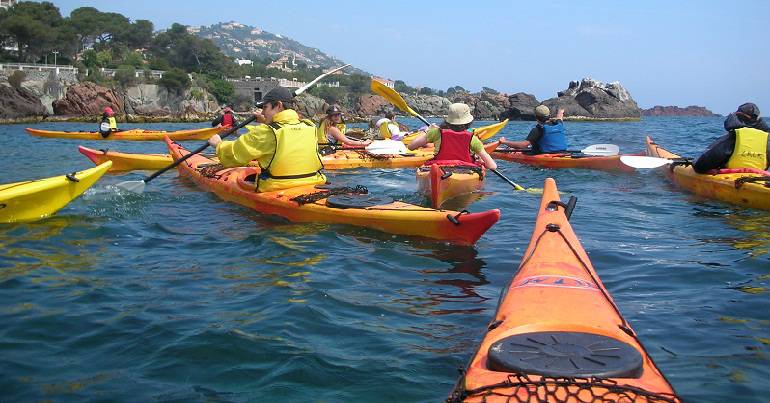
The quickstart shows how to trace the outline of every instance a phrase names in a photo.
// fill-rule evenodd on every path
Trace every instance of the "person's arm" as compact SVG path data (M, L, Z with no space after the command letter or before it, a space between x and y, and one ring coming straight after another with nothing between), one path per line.
M223 115L221 115L211 122L211 126L213 127L217 127L217 126L222 124L223 122Z
M470 148L473 154L474 154L480 158L484 166L490 169L496 169L497 165L493 158L487 153L481 140L474 136L471 140L470 144Z
M564 113L564 109L559 109L555 118L555 120L557 120L562 121L563 119Z
M343 134L337 127L331 126L326 128L327 134L331 134L338 142L342 142L343 144L357 146L366 146L370 144L372 140L362 141L356 140L348 138L345 134Z
M693 164L693 169L698 173L707 173L709 170L722 168L729 160L735 147L735 134L732 132L721 137L711 144Z
M272 133L272 129L265 124L245 126L248 132L234 141L223 141L219 135L212 136L208 141L209 144L216 147L216 153L224 167L229 167L245 166L252 160L257 159L263 155L275 152L275 138Z
M499 140L501 144L507 145L509 147L517 149L526 149L530 147L530 142L526 140L520 141L511 141L504 138L506 137L501 137L497 140Z
M435 142L440 136L440 130L436 125L431 125L426 131L420 134L410 142L408 146L409 150L414 150L423 147L431 142Z

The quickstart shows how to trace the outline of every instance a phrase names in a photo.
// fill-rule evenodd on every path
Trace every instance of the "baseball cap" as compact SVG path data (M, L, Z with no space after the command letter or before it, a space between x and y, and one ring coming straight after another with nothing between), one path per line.
M271 90L264 96L262 100L256 102L255 107L262 108L266 103L271 102L280 101L284 103L284 104L292 102L294 97L294 93L288 89L283 87L276 87Z

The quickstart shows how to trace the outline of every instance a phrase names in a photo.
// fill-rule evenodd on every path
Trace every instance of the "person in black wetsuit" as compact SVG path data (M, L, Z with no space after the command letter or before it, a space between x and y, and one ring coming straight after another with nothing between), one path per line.
M729 114L724 122L724 127L727 132L711 144L693 164L693 169L699 173L706 173L710 170L724 168L754 168L768 170L768 151L770 147L767 140L770 129L760 116L759 108L752 102L741 104L736 112Z

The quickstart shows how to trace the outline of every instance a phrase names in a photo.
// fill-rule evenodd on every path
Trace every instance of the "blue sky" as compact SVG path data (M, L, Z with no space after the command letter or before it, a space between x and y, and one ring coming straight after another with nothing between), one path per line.
M92 6L104 11L118 12L132 19L152 20L158 30L176 22L194 26L236 21L289 37L375 74L394 79L402 79L410 85L444 89L457 84L474 91L486 86L508 93L527 92L542 100L556 96L556 92L567 88L569 81L589 77L605 82L619 81L643 109L656 105L700 105L722 114L730 112L743 102L754 101L766 116L770 112L770 1L745 0L740 2L710 1L552 1L546 2L482 1L470 2L395 0L384 2L346 1L225 1L139 0L106 2L74 0L53 0L65 16L76 7Z

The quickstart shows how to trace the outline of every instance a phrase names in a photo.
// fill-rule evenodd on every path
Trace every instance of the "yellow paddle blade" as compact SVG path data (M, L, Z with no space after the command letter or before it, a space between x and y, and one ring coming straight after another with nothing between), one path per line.
M483 141L488 139L495 135L507 125L509 120L505 119L504 121L494 124L477 128L474 129L474 133L479 139Z
M405 100L402 98L400 94L393 89L388 87L384 84L376 80L371 80L371 88L372 92L381 96L387 100L392 104L402 111L408 113L413 116L416 116L417 114L413 109L409 107Z

